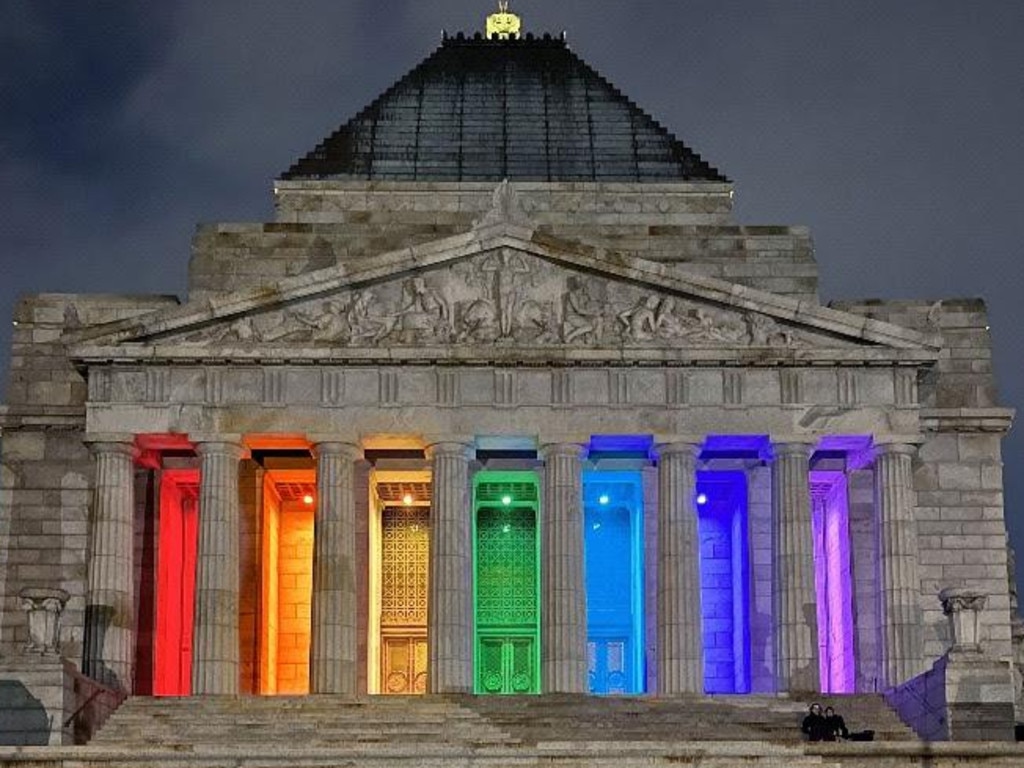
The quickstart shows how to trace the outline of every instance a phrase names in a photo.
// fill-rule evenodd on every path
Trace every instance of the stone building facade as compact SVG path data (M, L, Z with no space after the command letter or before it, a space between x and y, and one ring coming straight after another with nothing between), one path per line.
M1013 417L995 395L985 306L975 299L820 302L810 233L802 227L739 225L732 216L732 184L658 125L555 39L460 39L447 39L435 54L276 181L274 222L202 226L194 237L187 298L59 294L28 296L17 306L0 467L0 676L43 691L47 711L68 713L62 658L90 679L131 694L475 692L716 693L883 692L913 720L983 705L986 724L1013 721L1012 628L999 444ZM985 678L983 697L956 683Z

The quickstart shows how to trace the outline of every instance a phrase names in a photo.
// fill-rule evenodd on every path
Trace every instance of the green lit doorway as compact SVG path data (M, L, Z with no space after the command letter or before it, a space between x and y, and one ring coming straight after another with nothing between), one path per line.
M538 509L538 487L536 475L531 472L480 472L474 479L473 510L474 534L475 682L475 692L483 694L526 694L539 692L540 620Z

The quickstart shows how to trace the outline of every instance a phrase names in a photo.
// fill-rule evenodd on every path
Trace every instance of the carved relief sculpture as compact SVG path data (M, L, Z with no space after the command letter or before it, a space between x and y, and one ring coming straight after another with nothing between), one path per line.
M221 327L193 333L184 342L200 344L235 342L246 345L300 342L359 347L383 344L512 343L534 345L677 347L725 346L788 347L808 344L808 333L797 334L773 318L754 312L739 312L582 273L578 273L512 249L501 248L428 273L339 294L297 305L226 320Z

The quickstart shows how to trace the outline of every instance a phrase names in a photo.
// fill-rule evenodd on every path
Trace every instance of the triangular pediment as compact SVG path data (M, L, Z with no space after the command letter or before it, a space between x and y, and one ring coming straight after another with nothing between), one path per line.
M469 233L280 281L274 290L244 291L205 302L197 301L125 323L81 331L68 341L77 359L145 358L354 359L592 362L754 360L758 356L784 360L847 359L914 361L935 358L933 341L915 331L707 277L683 273L676 266L607 252L590 245L542 236L509 212L507 200L498 214L485 218Z

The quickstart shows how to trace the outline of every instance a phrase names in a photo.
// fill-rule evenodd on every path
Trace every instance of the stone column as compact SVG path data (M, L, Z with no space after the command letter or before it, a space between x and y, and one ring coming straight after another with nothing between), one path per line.
M311 635L309 677L309 693L323 693L356 695L358 679L358 658L355 533L354 464L361 454L360 447L349 443L325 440L314 444L317 463L317 492L314 527L313 577L311 603Z
M432 462L432 504L431 509L428 614L428 691L432 693L473 693L473 635L472 512L470 508L468 465L468 446L458 442L441 442L428 447L428 455Z
M131 435L89 441L96 461L95 490L90 535L83 671L87 676L109 687L131 692L134 680L134 635L135 631L133 558L134 544L134 462L137 452Z
M238 442L223 440L198 442L196 448L201 460L198 545L197 552L193 633L192 694L238 694L240 649L239 644L239 462L243 455L243 448Z
M907 444L887 444L876 447L874 474L874 495L877 520L883 644L883 670L886 685L893 686L911 679L921 671L921 631L920 582L918 568L918 549L912 469L915 446Z
M659 446L657 527L658 531L657 554L657 693L664 696L685 693L704 693L703 638L699 560L700 545L694 499L698 445L680 442Z
M820 687L814 555L809 485L809 458L812 446L805 443L778 443L773 446L774 458L772 465L772 524L773 598L775 635L776 689L781 692L818 692Z
M552 444L544 447L543 456L545 462L541 535L541 663L542 693L585 693L588 689L587 648L587 617L583 531L583 519L581 446L577 444Z

